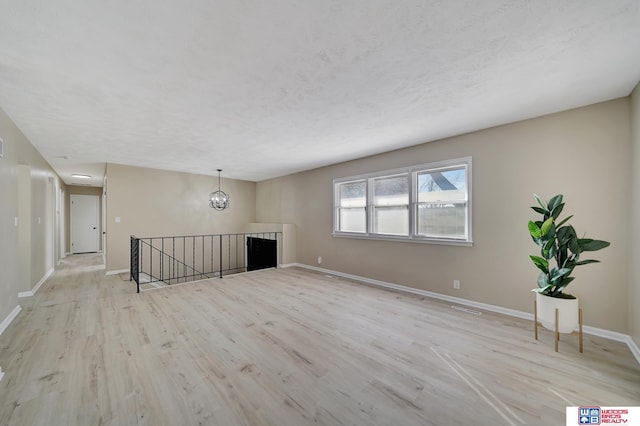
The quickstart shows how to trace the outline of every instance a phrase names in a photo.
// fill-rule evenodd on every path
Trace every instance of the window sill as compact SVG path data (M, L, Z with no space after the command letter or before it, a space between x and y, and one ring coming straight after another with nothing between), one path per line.
M473 240L448 239L421 237L415 237L399 236L375 234L344 233L342 232L333 232L332 237L370 240L389 241L410 243L431 244L440 245L463 246L469 247L473 246Z

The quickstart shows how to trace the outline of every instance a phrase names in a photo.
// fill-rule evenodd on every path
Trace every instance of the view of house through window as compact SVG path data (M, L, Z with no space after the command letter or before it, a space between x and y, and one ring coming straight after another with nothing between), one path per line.
M408 239L418 241L471 242L470 183L471 157L416 166L398 170L384 171L367 175L334 180L334 235L384 239Z

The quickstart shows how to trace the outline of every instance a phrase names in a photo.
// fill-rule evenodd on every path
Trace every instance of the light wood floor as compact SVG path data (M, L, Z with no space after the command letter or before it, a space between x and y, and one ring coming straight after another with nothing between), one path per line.
M624 344L586 335L584 355L578 352L577 336L563 336L559 354L553 351L553 335L545 331L536 343L531 322L488 313L479 316L451 309L450 304L370 287L297 269L266 270L134 294L134 287L121 276L107 276L95 266L97 255L71 256L31 299L20 299L24 309L0 338L0 364L6 374L0 384L0 425L311 425L565 425L565 406L576 405L626 406L640 405L640 368Z

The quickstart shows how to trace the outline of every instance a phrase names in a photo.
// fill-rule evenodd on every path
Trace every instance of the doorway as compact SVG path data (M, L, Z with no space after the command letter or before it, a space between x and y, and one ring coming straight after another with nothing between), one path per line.
M88 195L70 194L70 225L71 253L80 253L99 252L99 196L95 195Z

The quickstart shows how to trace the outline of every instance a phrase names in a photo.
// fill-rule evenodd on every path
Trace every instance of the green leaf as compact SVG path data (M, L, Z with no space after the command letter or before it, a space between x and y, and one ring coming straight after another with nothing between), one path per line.
M542 293L540 294L550 295L551 291L551 290L553 286L549 285L547 286L541 287L534 289L532 289L533 292Z
M552 251L556 252L555 247L555 239L551 239L547 240L542 249L541 255L542 254L544 258L548 260L554 257L552 253Z
M550 269L549 274L549 283L554 285L558 285L558 283L562 282L571 271L571 269L569 268L558 268L554 267Z
M575 263L575 266L582 265L584 265L592 263L598 263L601 261L597 260L590 259L588 260L583 260Z
M570 226L565 226L556 229L557 237L559 245L564 246L566 246L570 240L570 239L574 237L575 233Z
M545 204L541 198L536 194L534 192L534 198L535 198L537 202L544 211L545 213L547 210L546 206Z
M531 236L535 239L540 239L541 237L541 228L532 221L528 221L528 228Z
M567 242L566 245L567 245L569 250L573 253L579 254L582 250L577 237L575 234L575 230L571 227L569 225L569 227L571 231L570 238Z
M582 251L596 251L608 247L611 243L604 241L600 240L586 239L578 239L578 243Z
M550 285L548 281L548 276L543 272L538 275L537 281L538 287L542 288L549 287Z
M576 299L576 297L570 294L562 292L563 293L559 293L553 297L564 299Z
M554 234L552 235L555 235L554 219L551 217L548 219L542 224L541 231L542 236L546 236L553 230Z
M555 226L558 228L559 228L563 225L574 216L572 215L569 216L565 218Z
M545 210L539 207L533 206L531 208L538 213L543 214L547 213L546 212Z
M559 268L556 273L560 277L564 277L571 273L572 272L572 268Z
M556 286L554 293L562 293L562 292L574 279L574 277L567 277L558 284Z
M548 261L545 259L541 257L533 255L528 256L530 259L537 268L541 271L546 274L548 271Z
M560 203L562 204L558 204L551 212L551 216L555 219L557 219L564 207L564 203Z
M562 194L558 194L550 199L548 205L548 210L552 212L555 208L561 204L563 199L563 195Z

